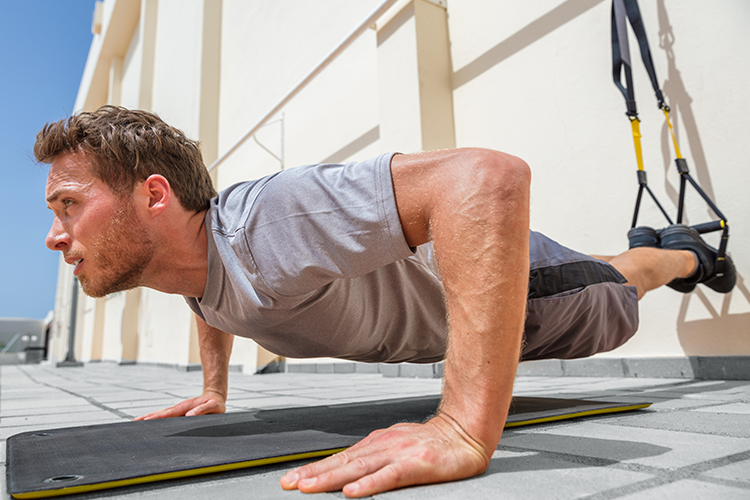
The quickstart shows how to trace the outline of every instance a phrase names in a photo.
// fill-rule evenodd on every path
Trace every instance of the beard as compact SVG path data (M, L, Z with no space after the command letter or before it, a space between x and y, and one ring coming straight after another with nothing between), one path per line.
M78 278L84 293L92 297L100 298L113 293L132 289L140 285L144 272L152 260L155 252L155 245L147 231L137 220L134 204L132 198L126 198L121 204L91 246L92 254L86 260L90 261L90 269L80 273Z

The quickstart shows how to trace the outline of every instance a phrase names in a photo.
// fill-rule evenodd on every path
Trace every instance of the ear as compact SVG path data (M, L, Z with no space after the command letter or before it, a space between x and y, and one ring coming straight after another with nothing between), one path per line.
M161 175L155 174L148 177L141 185L141 194L148 202L148 212L155 217L162 213L169 205L171 198L171 188L167 179Z

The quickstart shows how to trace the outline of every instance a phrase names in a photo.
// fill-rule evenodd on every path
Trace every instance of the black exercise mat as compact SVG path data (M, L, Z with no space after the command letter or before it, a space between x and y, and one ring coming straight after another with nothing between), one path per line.
M243 468L328 455L352 445L374 430L405 421L423 421L434 413L440 401L436 396L337 405L248 411L195 417L95 425L21 433L7 439L8 484L11 495L20 499L56 496ZM506 428L591 415L625 411L647 407L650 403L637 404L542 398L516 397L513 401Z

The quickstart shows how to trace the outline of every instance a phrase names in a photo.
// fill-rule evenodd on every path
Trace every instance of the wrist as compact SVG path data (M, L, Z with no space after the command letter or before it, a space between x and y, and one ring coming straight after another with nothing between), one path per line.
M497 447L497 443L492 444L480 441L476 439L455 419L449 414L439 411L428 423L432 424L438 428L447 440L457 443L462 443L464 447L483 462L483 468L476 473L481 473L489 464L495 449ZM456 440L456 435L460 438Z
M205 388L202 393L203 396L207 396L210 395L214 396L218 396L222 402L226 402L227 398L227 392L228 391L214 388Z
M474 373L468 378L464 370L457 370L446 362L441 402L438 414L442 414L491 455L500 441L512 398L513 375L503 370L491 374L488 381L485 377L488 373Z
M501 438L507 416L507 411L489 412L478 411L479 408L460 409L456 406L442 404L435 416L441 419L476 449L481 451L484 456L491 457Z

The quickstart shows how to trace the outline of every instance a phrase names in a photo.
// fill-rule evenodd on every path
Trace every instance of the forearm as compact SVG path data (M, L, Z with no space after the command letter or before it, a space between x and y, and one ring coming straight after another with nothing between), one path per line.
M432 240L445 289L450 331L444 374L443 399L440 412L491 455L500 438L512 395L512 390L522 339L528 281L529 258L528 247L530 175L526 166L519 159L479 151L467 157L446 158L444 153L435 153L442 166L427 178L433 186L431 196L418 205L427 208L410 216L402 213L402 220L411 221L411 227L404 227L411 244L420 242L426 236L417 230L425 226L429 228L427 236ZM394 182L399 184L399 163L410 158L395 157ZM426 154L416 158L423 162ZM406 168L406 175L415 169Z
M203 394L211 392L221 395L226 400L228 393L228 379L229 361L232 349L234 336L208 325L200 317L196 316L199 339L201 361L203 368L204 387Z
M466 249L457 251L461 256L455 259L444 250L441 255L436 248L445 285L450 327L449 345L445 363L443 393L441 412L455 419L460 426L489 453L496 447L501 435L511 399L514 380L522 341L528 274L528 227L522 217L498 221L508 241L515 241L511 249L496 241L477 241L469 244L482 251L472 263L465 260L473 254Z

